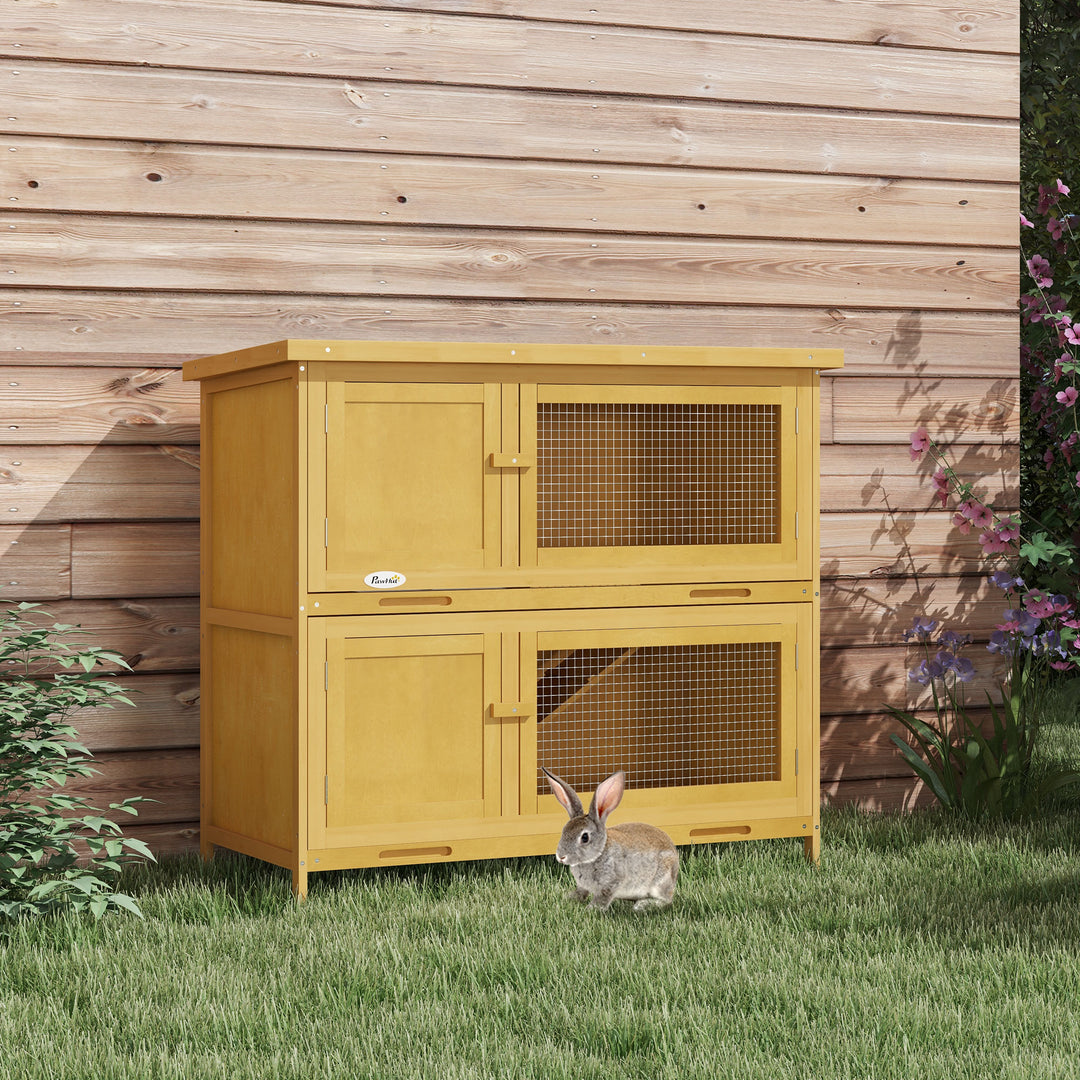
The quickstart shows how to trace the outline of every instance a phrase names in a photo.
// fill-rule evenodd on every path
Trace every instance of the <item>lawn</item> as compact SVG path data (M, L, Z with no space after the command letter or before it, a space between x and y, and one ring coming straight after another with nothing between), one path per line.
M686 848L675 905L669 910L638 917L622 906L605 916L560 899L569 877L549 858L327 874L315 877L308 903L295 907L283 872L224 852L207 868L191 857L134 873L128 881L147 917L25 923L0 940L0 1059L13 1079L214 1078L700 1077L825 1078L1074 1078L1080 1068L1080 811L1066 806L1037 824L975 827L924 812L905 818L826 813L821 867L806 866L796 841Z

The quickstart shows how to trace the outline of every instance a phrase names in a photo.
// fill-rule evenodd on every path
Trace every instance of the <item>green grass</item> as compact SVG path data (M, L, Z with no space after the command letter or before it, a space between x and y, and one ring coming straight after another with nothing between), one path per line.
M57 920L19 925L0 941L0 1060L12 1078L291 1078L624 1077L901 1078L1076 1077L1080 1060L1080 811L1066 806L1041 823L976 827L929 814L874 818L841 811L826 814L822 866L805 866L796 840L686 849L676 902L670 910L639 917L622 908L605 916L561 900L567 874L549 858L316 875L307 904L293 906L285 874L251 860L221 854L209 867L185 858L134 873L126 884L140 899L147 919Z
M49 920L21 923L0 933L0 1075L18 1080L397 1078L718 1078L896 1080L1073 1080L1080 1075L1080 797L1073 795L1033 822L972 824L931 812L902 817L826 812L821 867L804 864L800 842L790 840L686 849L674 907L639 917L620 904L605 916L561 899L570 878L550 857L314 875L308 902L295 906L285 872L223 851L208 867L191 857L129 872L124 886L138 897L147 919ZM1076 695L1054 698L1044 744L1048 761L1080 761Z

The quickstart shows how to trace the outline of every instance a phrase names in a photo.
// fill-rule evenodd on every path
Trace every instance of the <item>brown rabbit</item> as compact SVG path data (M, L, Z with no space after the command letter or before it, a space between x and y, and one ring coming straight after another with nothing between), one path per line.
M625 785L625 772L616 772L597 787L588 814L584 813L580 798L569 785L547 770L543 769L553 793L571 817L562 832L556 855L557 861L569 866L578 887L568 896L583 903L591 898L592 906L603 912L617 899L634 899L634 912L641 912L653 907L665 907L672 903L679 866L679 855L669 836L661 830L645 823L628 823L606 828L606 819L621 801Z

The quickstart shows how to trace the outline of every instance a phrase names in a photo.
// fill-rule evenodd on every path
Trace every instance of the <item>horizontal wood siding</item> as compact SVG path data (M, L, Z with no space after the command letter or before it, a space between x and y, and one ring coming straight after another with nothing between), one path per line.
M160 851L187 850L197 838L199 396L177 371L183 360L287 337L843 347L847 366L822 385L823 782L828 800L886 807L925 801L894 750L884 703L927 706L904 673L918 658L900 636L918 613L975 634L977 656L1001 614L1000 594L985 582L979 544L932 504L927 467L907 455L909 431L923 424L955 445L962 472L984 497L1014 508L1018 495L1017 327L1018 3L996 0L973 11L891 0L770 0L757 4L574 0L182 0L19 0L1 41L0 342L5 408L0 433L0 597L43 601L59 620L82 624L131 659L134 708L79 718L103 771L86 788L103 801L149 794L137 831ZM995 670L980 662L982 685L991 686Z

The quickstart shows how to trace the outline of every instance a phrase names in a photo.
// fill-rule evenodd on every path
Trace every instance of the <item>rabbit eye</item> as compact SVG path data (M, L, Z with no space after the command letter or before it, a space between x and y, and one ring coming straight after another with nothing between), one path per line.
M586 845L589 841L589 832L583 832L579 838L579 842Z

